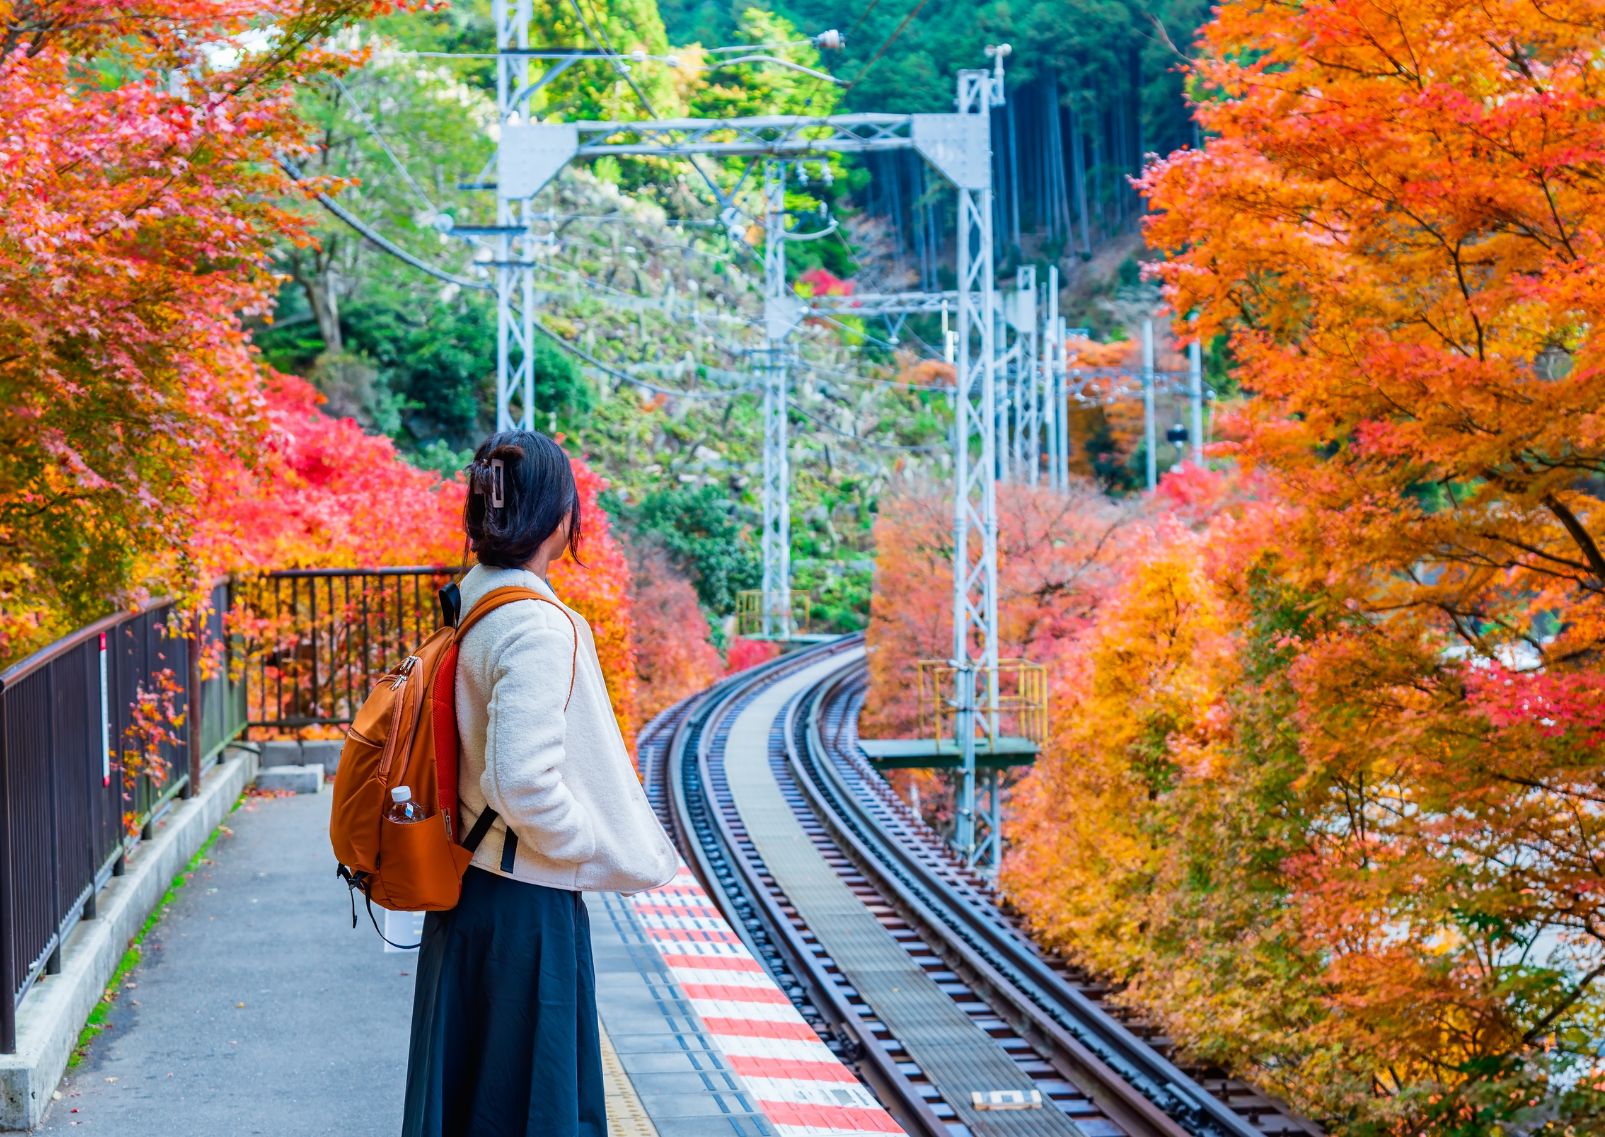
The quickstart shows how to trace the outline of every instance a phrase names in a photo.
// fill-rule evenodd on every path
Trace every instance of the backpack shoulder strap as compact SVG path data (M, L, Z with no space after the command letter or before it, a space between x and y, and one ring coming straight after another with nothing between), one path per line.
M462 618L456 629L455 641L459 643L479 620L492 611L506 604L524 600L533 600L548 604L561 612L570 624L573 637L570 684L564 706L565 712L571 700L577 675L577 654L579 639L577 627L567 609L550 598L536 590L520 586L505 586L488 591Z

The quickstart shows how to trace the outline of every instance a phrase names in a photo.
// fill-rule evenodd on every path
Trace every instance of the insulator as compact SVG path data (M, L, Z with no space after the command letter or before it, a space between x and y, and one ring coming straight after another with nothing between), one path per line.
M813 37L813 44L817 49L829 51L836 51L844 49L846 40L844 35L836 29L829 29Z

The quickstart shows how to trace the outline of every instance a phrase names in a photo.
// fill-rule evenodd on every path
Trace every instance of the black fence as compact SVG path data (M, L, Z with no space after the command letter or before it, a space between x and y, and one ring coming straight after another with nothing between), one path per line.
M98 621L0 673L0 981L9 997L0 994L0 1054L16 1049L16 1007L39 976L58 970L62 943L78 920L95 916L96 895L109 877L120 873L128 851L149 833L176 796L192 794L225 745L246 728L244 664L225 622L233 601L231 584L218 584L205 620L182 619L168 601ZM148 753L159 759L125 785L124 760Z
M225 746L250 728L297 735L329 731L349 722L374 682L440 625L437 590L452 578L452 568L413 568L283 571L216 585L204 620L189 620L165 601L97 622L0 673L0 980L11 997L0 996L0 1054L15 1051L17 1006L38 978L59 969L61 945L78 920L94 917L97 894L177 797L191 795ZM147 752L166 777L124 771ZM142 732L139 725L148 716L157 729ZM183 725L162 730L174 718Z
M379 676L398 663L441 624L437 591L454 577L455 569L428 566L378 569L291 570L273 572L241 584L240 603L251 612L257 628L249 669L249 725L281 731L347 725Z

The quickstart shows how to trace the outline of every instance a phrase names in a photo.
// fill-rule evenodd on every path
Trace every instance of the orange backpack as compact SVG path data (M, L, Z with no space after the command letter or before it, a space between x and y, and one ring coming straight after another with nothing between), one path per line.
M337 872L351 891L353 927L356 923L355 893L363 892L377 931L371 904L398 911L438 911L453 908L460 898L462 878L475 850L498 815L487 806L466 835L459 835L458 789L459 745L455 709L455 674L460 642L479 620L504 604L530 599L562 607L536 590L507 586L488 592L458 623L442 627L379 681L362 705L349 728L334 781L330 836L338 864ZM391 788L406 785L426 818L401 824L384 816L391 803ZM442 610L455 609L455 585L442 592ZM568 695L572 697L574 677L572 669Z

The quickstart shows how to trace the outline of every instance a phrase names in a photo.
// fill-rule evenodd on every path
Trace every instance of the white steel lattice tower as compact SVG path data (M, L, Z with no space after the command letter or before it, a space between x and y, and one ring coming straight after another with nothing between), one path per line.
M759 359L762 399L763 435L763 473L761 553L762 565L762 632L767 637L788 637L793 633L790 582L789 440L786 342L797 306L786 284L785 231L785 164L772 158L763 163L765 214L765 346Z
M1016 291L1006 299L1005 310L1013 341L1011 381L1012 439L1010 480L1035 484L1040 464L1040 404L1038 360L1039 340L1036 269L1029 265L1018 268Z
M955 733L962 760L954 843L968 862L986 867L995 866L998 854L996 771L987 774L987 803L977 802L977 734L983 731L988 739L997 738L998 646L997 642L996 407L996 332L992 186L990 174L990 110L1004 98L1000 56L996 70L963 70L958 77L957 112L966 119L965 139L977 173L958 185L957 345L954 438L953 652ZM978 834L977 805L994 823Z
M534 281L529 238L528 198L509 197L509 187L499 180L496 192L496 225L493 238L497 324L497 369L496 386L497 430L534 428ZM493 16L497 40L497 100L499 129L505 133L509 124L528 123L531 65L528 53L532 0L493 0ZM514 418L513 403L518 402L518 415Z
M958 215L955 363L953 616L955 686L952 706L963 768L955 843L965 859L986 869L995 867L999 850L996 771L988 771L978 812L977 741L998 737L996 480L998 473L996 359L998 311L993 254L990 110L1002 103L1004 45L996 47L991 69L960 72L956 114L859 114L840 116L763 116L720 120L649 119L632 122L504 123L498 151L498 197L525 203L576 157L716 155L774 160L817 154L914 149L955 187ZM783 531L786 476L784 371L769 370L772 416L766 412L766 452L777 459L765 474L777 524L765 528L777 561L765 565L770 590L789 587L785 577L789 532ZM801 313L801 305L784 287L784 228L772 232L766 266L767 317L779 317L765 330L770 358L784 364L774 352ZM883 297L884 310L941 310L948 298L928 293L907 307L912 297ZM529 327L531 316L504 306L508 328ZM514 105L519 88L510 78L507 102ZM497 0L497 19L506 20L505 0ZM779 210L770 196L770 223Z
M1065 322L1060 313L1058 267L1050 266L1045 293L1042 357L1044 408L1043 415L1050 486L1059 491L1068 490L1068 413L1065 380L1067 350Z

